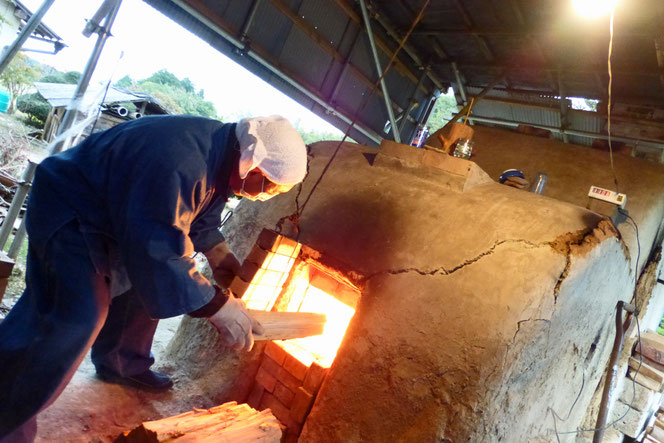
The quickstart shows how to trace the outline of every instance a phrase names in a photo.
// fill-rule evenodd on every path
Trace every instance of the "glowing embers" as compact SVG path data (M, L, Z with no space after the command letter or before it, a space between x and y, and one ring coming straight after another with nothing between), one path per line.
M313 262L299 261L293 269L289 283L283 292L277 304L277 311L325 313L327 317L327 321L323 335L283 341L277 343L306 366L310 366L314 361L321 366L326 368L330 367L344 336L349 323L354 314L359 294L359 290L340 277Z

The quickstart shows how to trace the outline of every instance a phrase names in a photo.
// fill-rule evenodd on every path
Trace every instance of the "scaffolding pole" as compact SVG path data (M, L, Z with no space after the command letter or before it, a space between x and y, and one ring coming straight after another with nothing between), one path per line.
M73 97L66 111L63 121L58 130L57 136L63 135L74 123L78 115L78 107L87 90L90 80L98 62L106 41L111 34L111 29L118 12L122 0L105 0L95 15L87 24L83 34L88 36L94 33L98 34L97 41L83 73L78 83ZM61 139L51 148L51 155L61 152L64 147L65 139ZM103 25L100 21L104 20Z

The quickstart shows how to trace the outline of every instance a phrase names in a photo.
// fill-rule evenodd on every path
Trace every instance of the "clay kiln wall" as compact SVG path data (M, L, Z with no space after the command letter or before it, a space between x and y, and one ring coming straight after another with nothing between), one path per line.
M364 276L365 288L356 314L302 434L302 441L525 441L530 438L554 439L550 407L565 416L585 377L586 387L564 428L569 431L580 423L605 367L613 336L613 315L616 302L632 297L634 241L627 226L618 226L625 240L598 214L581 207L590 184L611 187L601 160L601 152L496 130L477 131L477 160L492 177L513 166L531 174L542 169L549 174L548 194L559 199L535 195L490 182L462 192L431 174L418 175L412 165L397 161L370 163L372 150L352 144L345 145L317 189L299 221L299 241L341 261ZM240 258L248 252L262 227L274 227L279 218L296 212L296 197L301 206L337 143L327 142L312 146L309 175L302 188L264 203L242 202L224 231ZM630 159L616 160L619 175L624 168L628 176L623 182L630 199L628 207L641 226L644 256L652 245L662 217L662 169Z

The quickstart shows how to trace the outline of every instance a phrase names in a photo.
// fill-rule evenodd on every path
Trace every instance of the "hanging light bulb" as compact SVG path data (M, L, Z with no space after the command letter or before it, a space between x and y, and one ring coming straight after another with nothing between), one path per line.
M615 8L619 0L573 0L573 4L576 11L581 15L588 18L596 18L608 14L611 10Z

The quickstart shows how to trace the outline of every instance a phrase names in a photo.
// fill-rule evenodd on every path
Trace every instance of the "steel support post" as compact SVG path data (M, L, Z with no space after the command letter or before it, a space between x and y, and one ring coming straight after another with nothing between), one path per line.
M13 239L9 250L7 255L14 260L18 257L21 247L26 236L26 222L24 217L21 221L20 225Z
M3 250L12 231L15 222L18 217L21 208L26 198L38 164L31 161L29 161L23 175L22 181L18 183L18 188L15 194L7 214L0 228L0 250Z
M41 20L45 14L54 2L56 0L45 0L35 14L33 14L21 31L14 42L4 50L0 59L0 74L4 71L14 57L21 48L24 43L41 22Z
M461 96L463 103L464 106L468 103L467 96L465 89L465 87L462 82L460 72L457 66L456 62L452 62L451 64L453 72L454 72L456 82L459 88L459 92Z
M77 86L74 96L69 105L58 131L58 136L64 134L74 123L78 115L78 105L86 92L91 78L100 57L106 41L111 36L110 32L120 6L122 0L105 0L100 9L104 9L107 13L104 17L104 24L98 23L94 32L98 34L97 41ZM63 150L64 144L64 140L62 140L54 145L50 154L56 154ZM88 27L86 26L86 33Z
M378 54L377 52L373 34L367 9L365 0L360 0L360 4L370 45L378 75L380 79L380 83L389 119L391 123L392 132L394 140L399 144L401 141L400 136L391 104L388 91L382 71Z

